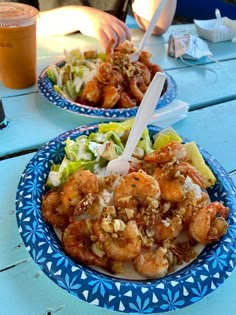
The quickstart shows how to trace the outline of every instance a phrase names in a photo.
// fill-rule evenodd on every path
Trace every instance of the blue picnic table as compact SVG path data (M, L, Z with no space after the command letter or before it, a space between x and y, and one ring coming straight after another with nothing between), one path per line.
M0 82L0 91L6 116L9 121L8 126L0 131L0 176L1 180L0 197L1 202L0 213L0 294L1 300L0 315L47 315L51 314L66 315L119 314L119 312L103 309L78 299L53 283L41 270L28 253L24 245L17 227L15 208L15 202L16 190L22 173L35 152L51 139L66 131L88 123L99 122L99 118L93 118L77 115L63 110L53 105L39 94L37 85L21 90L11 90L3 87ZM167 50L169 35L174 33L185 32L197 33L193 23L182 25L172 25L162 37L152 37L145 48L152 53L152 59L154 63L158 63L165 71L173 77L177 85L177 99L189 104L189 111L186 118L174 123L172 127L181 135L194 141L210 153L225 169L236 184L236 86L235 82L236 64L236 44L230 41L217 43L207 43L216 61L205 59L202 63L203 68L189 66L167 55ZM201 300L187 307L173 312L174 315L203 315L211 313L215 315L230 315L236 313L236 270L224 283L212 293ZM37 62L38 76L46 66L62 59L64 47L68 50L79 47L84 50L100 46L97 40L80 34L75 34L63 37L38 38L38 47ZM143 34L142 30L133 28L132 33L132 39L137 47ZM158 120L154 123L158 125Z

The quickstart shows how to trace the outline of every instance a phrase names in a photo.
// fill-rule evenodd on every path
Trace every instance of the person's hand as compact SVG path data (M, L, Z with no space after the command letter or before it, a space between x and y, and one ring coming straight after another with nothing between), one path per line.
M131 36L130 31L126 24L114 16L99 10L93 8L87 7L80 7L79 10L81 11L80 14L83 14L83 18L78 23L78 27L81 33L88 36L94 37L99 39L103 47L106 47L111 38L115 40L115 47L121 43L126 40L130 40Z
M37 25L37 36L60 35L67 35L79 31L85 35L97 38L103 47L106 47L110 39L115 39L114 46L116 46L126 40L130 40L131 36L130 31L126 24L114 16L94 8L83 6L67 6L40 12L40 16Z

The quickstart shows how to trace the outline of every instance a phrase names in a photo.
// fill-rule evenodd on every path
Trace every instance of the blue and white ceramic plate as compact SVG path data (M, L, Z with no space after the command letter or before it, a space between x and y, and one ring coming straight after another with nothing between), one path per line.
M219 241L213 245L206 246L196 259L181 269L161 279L153 280L132 280L118 278L104 274L89 267L80 265L65 255L63 251L58 238L53 229L44 222L41 213L41 198L45 191L44 185L52 163L60 163L63 156L64 142L68 136L72 138L97 131L97 125L86 125L67 132L54 139L40 149L27 166L19 182L16 199L16 213L19 230L26 247L33 259L40 267L47 276L59 286L80 299L103 308L128 313L146 314L172 311L193 304L209 294L222 284L230 275L236 264L236 189L227 173L219 163L201 147L201 152L217 179L215 186L208 190L211 199L221 201L231 209L228 221L229 225L227 234ZM155 135L160 129L154 126L149 126L150 134Z
M108 109L96 107L89 106L77 103L70 100L57 93L54 88L52 81L48 78L47 71L46 67L40 74L37 82L39 91L43 97L44 97L50 102L60 108L68 111L74 113L85 116L96 118L101 118L115 120L123 120L131 118L135 116L137 112L138 107L124 109ZM167 77L167 86L166 90L160 98L159 102L156 106L156 110L164 107L171 103L176 97L177 93L177 88L176 83L172 77L169 74L165 73ZM64 64L64 60L55 64L61 68Z

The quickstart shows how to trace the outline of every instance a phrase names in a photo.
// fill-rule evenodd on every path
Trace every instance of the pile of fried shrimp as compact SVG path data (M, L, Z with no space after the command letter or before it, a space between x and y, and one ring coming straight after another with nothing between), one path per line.
M41 209L44 220L62 232L61 245L66 254L78 263L100 267L105 271L115 275L123 275L125 262L129 262L140 276L146 279L154 279L161 278L174 271L177 266L190 261L196 257L195 245L199 244L206 245L217 241L227 233L229 208L217 201L211 202L204 186L204 181L198 170L192 165L184 145L178 142L172 141L165 146L145 155L143 159L134 158L130 163L130 168L127 175L112 174L108 176L96 175L88 170L81 169L72 174L61 187L51 189L43 196ZM185 235L185 239L179 240L181 234Z
M151 63L151 53L146 51L142 51L137 62L131 62L130 58L130 54L134 52L135 50L133 43L129 41L126 41L119 45L118 47L114 48L114 40L111 39L106 49L106 60L99 65L96 71L96 75L92 79L85 83L80 94L76 100L76 102L87 105L109 109L114 108L130 108L138 106L141 102L146 91L156 72L162 71L158 65Z

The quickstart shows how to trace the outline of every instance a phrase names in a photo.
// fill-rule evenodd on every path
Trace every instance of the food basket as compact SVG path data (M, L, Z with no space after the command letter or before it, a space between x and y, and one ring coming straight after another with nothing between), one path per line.
M194 23L196 27L199 37L205 38L206 39L212 42L217 42L231 40L234 38L235 34L232 30L232 29L227 26L230 19L226 17L220 19L220 24L218 19L204 20L194 20Z

